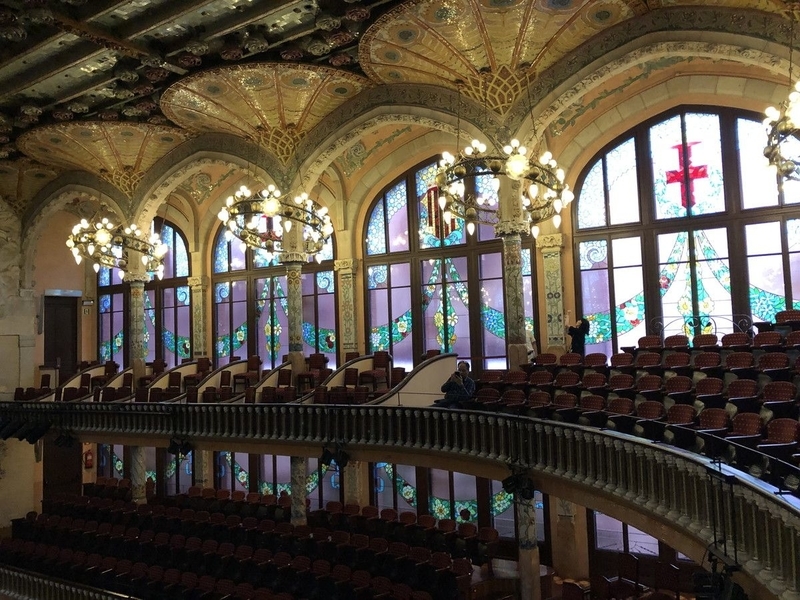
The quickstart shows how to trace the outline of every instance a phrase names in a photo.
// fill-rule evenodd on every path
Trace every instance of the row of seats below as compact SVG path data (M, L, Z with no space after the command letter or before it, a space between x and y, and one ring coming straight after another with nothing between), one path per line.
M457 566L466 577L467 588L472 566L466 555L467 539L453 536L462 546L465 556L454 558L448 553L379 538L339 531L252 519L258 526L246 529L241 521L226 530L207 526L205 538L163 531L145 530L120 524L114 526L54 515L28 515L23 524L15 523L15 538L0 545L0 558L13 566L20 553L27 554L46 543L52 546L48 553L54 557L64 549L82 553L84 561L92 554L118 561L143 562L166 570L193 571L197 577L225 577L237 583L244 582L294 594L305 599L309 590L297 590L298 577L282 579L281 569L288 566L301 573L308 570L313 562L322 560L328 571L335 565L344 565L353 570L364 570L372 577L383 577L394 583L405 582L420 590L452 599ZM477 539L472 537L475 547L479 547Z
M5 539L0 545L0 557L6 564L27 569L34 563L36 571L55 577L147 600L183 598L187 600L292 600L297 597L312 600L365 600L369 599L432 600L433 594L424 590L415 590L405 582L395 582L384 576L374 576L365 570L354 570L346 565L334 565L323 559L312 560L303 556L293 557L284 553L272 556L267 553L255 554L241 561L248 574L256 574L257 584L231 579L226 572L221 576L199 575L194 571L107 556L45 544ZM430 571L436 578L444 580L443 572L451 573L448 583L458 590L469 587L470 572L458 573L453 566L436 571L432 562ZM444 584L438 584L435 589L446 589ZM262 586L267 581L271 587ZM444 597L468 597L450 595Z

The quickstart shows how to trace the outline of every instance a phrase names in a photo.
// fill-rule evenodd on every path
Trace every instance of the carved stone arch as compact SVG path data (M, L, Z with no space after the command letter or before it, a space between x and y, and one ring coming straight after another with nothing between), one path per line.
M46 195L44 203L39 204L39 208L27 223L22 234L22 287L31 287L33 280L37 241L47 222L55 214L61 212L73 212L76 216L76 221L83 217L89 218L99 206L103 203L120 218L120 222L126 222L125 212L118 202L114 198L100 192L96 189L75 185L69 185ZM73 204L76 199L90 203L85 213L79 213L79 205Z
M286 171L278 159L265 150L244 139L229 135L213 133L199 136L183 144L159 160L148 172L140 183L132 200L137 218L144 220L151 219L157 214L153 204L166 197L181 181L195 173L205 164L211 163L224 164L239 168L253 177L265 181L275 181L281 186L286 179Z
M659 41L654 42L645 38L631 42L611 53L601 63L597 61L563 83L534 108L535 124L531 122L530 113L521 109L519 102L511 113L509 123L522 143L535 152L542 142L545 132L553 136L568 132L568 127L557 126L560 119L576 102L600 89L615 77L635 69L640 78L660 68L671 68L677 64L687 67L683 76L721 78L732 80L738 78L730 74L730 65L719 67L719 75L709 75L707 69L699 72L692 71L692 62L700 58L736 63L746 67L757 67L774 75L774 83L764 83L762 78L750 80L759 82L762 86L747 86L747 96L752 103L752 88L766 86L763 107L774 101L770 94L776 86L785 86L788 74L788 59L764 50L763 40L729 34L713 35L705 32L703 40L686 40L687 32L676 32L670 37L678 37L683 33L684 39L663 39L666 34L659 34ZM620 104L643 94L608 93L603 100ZM706 89L715 96L735 96L732 85L720 87L714 86ZM669 96L681 95L679 87L673 84L655 84L650 90L664 88ZM712 41L708 38L725 40L728 42ZM702 87L692 83L695 90ZM740 96L744 97L744 87ZM776 45L774 49L783 48Z

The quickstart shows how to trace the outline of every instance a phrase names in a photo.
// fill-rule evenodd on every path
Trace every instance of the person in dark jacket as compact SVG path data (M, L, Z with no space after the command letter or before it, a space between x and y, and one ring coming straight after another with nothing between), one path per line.
M584 356L585 352L585 339L590 327L588 320L584 317L580 318L574 326L570 326L567 328L567 332L571 337L571 347L570 351Z
M475 392L475 382L469 376L469 364L465 361L458 362L458 370L448 378L442 386L441 391L445 393L444 399L436 401L434 406L438 407L453 408L457 408L461 407L462 403L471 399Z

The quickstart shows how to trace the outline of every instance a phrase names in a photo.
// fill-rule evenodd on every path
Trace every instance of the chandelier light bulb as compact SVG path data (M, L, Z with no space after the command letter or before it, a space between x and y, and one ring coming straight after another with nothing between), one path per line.
M87 247L87 251L89 255L93 255L95 250L95 246L93 244L89 244Z
M226 200L226 206L229 207L233 205L234 203L234 197L232 196L228 196Z
M560 199L556 199L553 203L553 209L555 210L556 214L560 214L561 211L563 207L562 201Z
M469 235L473 235L475 230L475 224L471 221L466 224L467 231Z
M553 224L557 230L560 226L562 218L561 218L560 214L557 214L553 216Z
M441 210L444 210L447 203L447 199L445 195L440 195L438 199L438 205Z
M444 221L446 222L450 222L452 219L452 214L450 210L446 210L443 214Z
M80 265L82 260L82 257L80 256L81 255L77 253L73 255L77 265Z
M547 165L550 161L552 158L552 154L548 151L541 156L539 160L542 165Z
M492 189L496 192L498 192L500 187L500 180L496 176L492 178L491 183Z
M538 238L540 231L540 227L537 225L533 225L531 228L531 233L534 238L535 239L539 239Z
M94 263L93 265L93 269L95 273L99 273L100 268L100 264L98 263Z
M574 199L574 193L568 188L563 191L561 195L562 199L566 205L570 204Z
M780 113L777 108L773 106L769 106L765 111L767 118L773 121L777 121L780 117Z
M290 219L286 219L283 223L283 227L287 232L291 231L292 226L292 222Z

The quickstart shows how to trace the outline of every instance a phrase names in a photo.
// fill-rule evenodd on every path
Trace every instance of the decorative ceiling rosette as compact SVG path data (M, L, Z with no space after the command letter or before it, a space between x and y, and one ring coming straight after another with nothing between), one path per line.
M86 170L113 184L130 198L143 175L163 156L190 138L192 134L173 127L138 123L109 122L71 122L37 128L24 134L18 141L19 149L28 156L45 164L71 169Z
M322 66L273 63L255 63L215 68L187 77L168 88L161 97L161 109L170 120L192 131L225 133L249 139L267 149L286 165L290 160L299 141L327 115L371 85L367 79L353 74Z
M456 86L457 81L463 82L462 92L503 116L519 98L529 78L542 71L601 31L635 15L624 0L587 1L525 0L412 0L384 14L366 31L359 48L359 61L369 78L384 83L405 83Z

